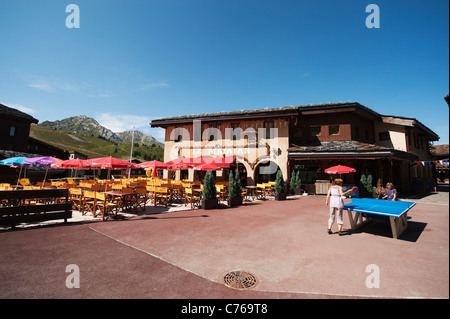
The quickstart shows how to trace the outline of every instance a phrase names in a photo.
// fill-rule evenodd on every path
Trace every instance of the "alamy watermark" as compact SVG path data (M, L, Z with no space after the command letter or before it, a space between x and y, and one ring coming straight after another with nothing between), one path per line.
M66 13L70 13L66 18L65 23L67 28L71 29L72 28L80 28L80 10L78 5L74 4L69 4L68 6L67 4L65 11Z
M74 264L70 264L66 266L66 268L65 272L70 274L66 277L65 283L66 287L70 289L75 288L80 288L80 270L78 265Z
M365 271L370 274L366 277L365 283L367 288L371 289L372 288L380 288L380 269L378 265L374 264L369 264L368 266L367 264Z
M367 4L365 11L366 13L370 13L366 18L365 23L367 28L371 29L374 28L380 28L380 10L378 5L374 4L369 4L368 6Z
M380 28L380 9L378 5L374 4L370 4L366 6L365 11L366 13L370 13L366 18L365 23L367 28L371 29L376 27L376 29ZM65 11L66 13L70 13L66 18L65 23L67 28L71 29L72 28L80 28L80 9L78 5L74 4L70 4L66 6Z
M235 157L242 162L245 161L251 164L264 163L268 165L260 166L260 174L272 174L276 173L279 167L279 156L281 152L278 145L279 141L278 128L274 127L272 123L266 126L257 128L247 127L244 131L241 127L227 128L222 131L216 127L208 127L202 130L201 120L194 120L191 131L184 127L180 127L172 129L169 134L169 139L175 142L171 148L169 158L173 159L177 158L181 155L189 155L185 157L205 158L209 158L211 163L222 163L223 157ZM184 154L184 150L188 150L188 154Z

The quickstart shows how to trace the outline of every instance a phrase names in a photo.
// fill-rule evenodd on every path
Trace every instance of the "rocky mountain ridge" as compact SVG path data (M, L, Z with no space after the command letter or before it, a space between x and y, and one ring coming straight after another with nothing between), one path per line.
M45 121L37 125L44 127L47 127L58 130L62 130L82 135L99 137L108 140L119 142L131 142L132 138L135 144L136 143L155 144L161 146L162 144L153 137L137 130L133 131L118 132L116 133L102 126L93 118L88 117L84 115L79 115L55 121Z

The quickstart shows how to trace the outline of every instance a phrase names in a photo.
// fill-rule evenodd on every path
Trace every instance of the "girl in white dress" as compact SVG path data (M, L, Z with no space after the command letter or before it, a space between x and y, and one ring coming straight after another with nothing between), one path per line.
M343 197L348 193L352 192L352 188L346 192L343 192L342 185L343 179L334 179L328 192L326 201L326 205L330 204L330 217L328 221L328 228L327 230L328 234L332 234L331 227L335 221L335 217L337 214L337 221L339 233L340 236L344 235L342 231L343 227L343 210L344 206Z

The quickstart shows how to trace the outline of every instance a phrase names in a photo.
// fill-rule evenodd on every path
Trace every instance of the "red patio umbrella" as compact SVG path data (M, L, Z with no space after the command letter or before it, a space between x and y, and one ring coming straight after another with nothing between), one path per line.
M349 167L341 165L336 165L338 166L335 166L325 169L325 173L332 174L344 174L356 172L356 169Z
M66 160L61 162L57 164L53 164L51 165L52 167L63 168L69 168L84 169L88 169L90 168L90 164L86 160L78 159L69 159L71 160Z
M154 160L152 161L144 162L139 164L135 164L136 168L153 169L159 169L157 168L163 169L168 167L169 166L165 163L158 161Z
M206 157L199 157L197 158L177 158L166 163L166 164L170 166L168 167L173 169L182 168L188 168L201 164L231 164L235 159L235 157L210 158Z
M86 160L89 164L91 168L110 169L111 169L134 168L136 164L126 161L118 159L111 157L104 157L100 158L97 158Z
M220 169L229 167L229 164L221 164L206 163L202 164L199 164L194 166L194 169L197 170L218 170Z

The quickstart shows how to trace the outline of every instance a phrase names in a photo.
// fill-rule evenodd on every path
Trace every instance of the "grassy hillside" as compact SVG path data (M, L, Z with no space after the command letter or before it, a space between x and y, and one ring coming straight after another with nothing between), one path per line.
M57 130L46 127L42 127L35 125L31 125L31 129L30 136L60 148L68 150L73 150L84 154L91 158L110 156L120 159L129 160L130 155L131 143L129 142L119 142L107 140L103 138L95 136L86 136L61 130ZM155 143L153 144L134 143L133 150L133 159L137 159L141 161L156 160L163 161L164 149Z

